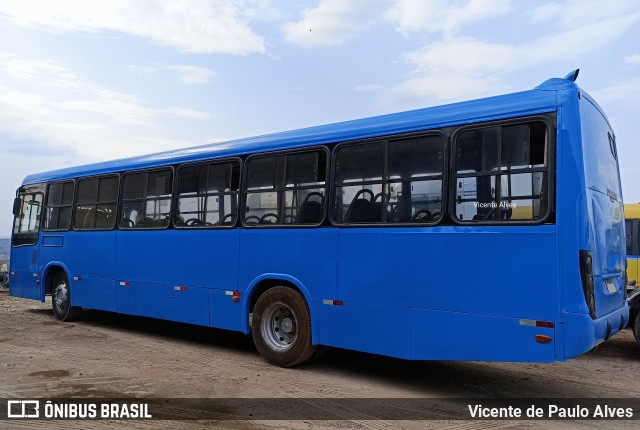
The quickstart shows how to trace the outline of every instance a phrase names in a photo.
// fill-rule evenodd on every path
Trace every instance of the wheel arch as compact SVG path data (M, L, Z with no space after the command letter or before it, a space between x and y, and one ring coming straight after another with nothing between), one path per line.
M61 272L65 273L70 283L70 273L68 269L64 263L56 261L52 261L47 264L44 268L42 277L44 282L43 295L42 300L44 300L44 296L52 293L53 282L57 274Z
M243 311L242 332L246 334L250 334L249 316L259 298L263 293L271 288L278 286L286 286L296 290L303 295L310 313L311 321L312 344L318 344L318 333L317 308L316 304L308 290L300 280L290 275L270 273L257 276L249 285L243 295Z

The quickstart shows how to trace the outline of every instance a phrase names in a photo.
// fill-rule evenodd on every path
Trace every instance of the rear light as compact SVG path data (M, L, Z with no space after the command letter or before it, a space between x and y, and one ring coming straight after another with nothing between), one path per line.
M539 335L535 335L535 340L540 343L551 343L552 339L552 338L546 335L537 334Z
M579 250L580 260L580 270L583 289L585 300L589 310L589 314L592 319L596 319L596 313L595 294L593 270L592 259L591 252L584 250Z

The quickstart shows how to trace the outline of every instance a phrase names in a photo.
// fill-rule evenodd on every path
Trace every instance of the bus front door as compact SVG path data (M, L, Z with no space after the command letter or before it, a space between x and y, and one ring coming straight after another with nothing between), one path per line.
M37 190L29 191L24 190L16 200L14 207L14 224L10 262L10 273L9 284L11 296L44 301L44 287L41 281L38 264L39 256L39 236L40 222L43 199L43 194Z

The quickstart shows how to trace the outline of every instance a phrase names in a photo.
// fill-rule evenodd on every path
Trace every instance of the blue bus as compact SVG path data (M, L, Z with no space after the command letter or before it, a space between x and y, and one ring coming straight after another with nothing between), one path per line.
M270 363L288 368L308 360L324 345L407 359L554 362L581 355L624 328L628 320L625 286L625 238L624 215L614 133L600 106L575 84L576 72L548 80L532 90L489 98L40 173L26 177L15 195L10 279L11 295L43 301L50 293L55 317L67 322L86 308L170 320L251 334L259 352Z

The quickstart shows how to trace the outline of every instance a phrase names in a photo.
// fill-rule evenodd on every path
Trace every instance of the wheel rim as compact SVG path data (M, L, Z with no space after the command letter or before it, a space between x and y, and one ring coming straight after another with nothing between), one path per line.
M261 324L262 336L271 349L281 351L290 348L294 343L297 336L297 323L295 315L290 307L281 302L271 304L265 311Z
M66 282L62 282L56 285L54 302L57 310L59 313L63 313L67 308L69 304L69 291L68 286Z

